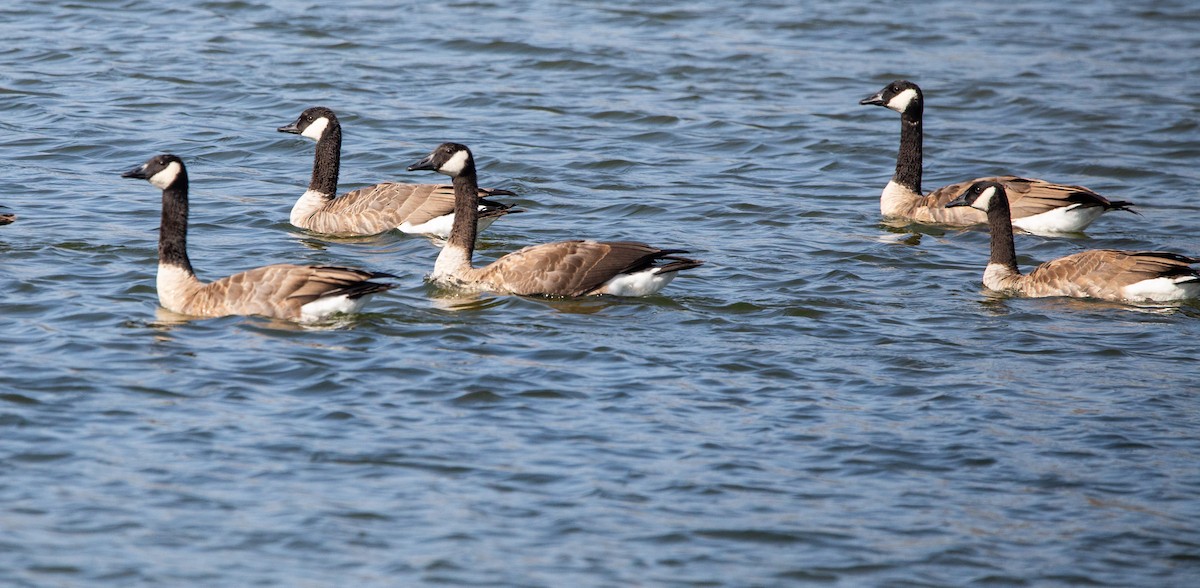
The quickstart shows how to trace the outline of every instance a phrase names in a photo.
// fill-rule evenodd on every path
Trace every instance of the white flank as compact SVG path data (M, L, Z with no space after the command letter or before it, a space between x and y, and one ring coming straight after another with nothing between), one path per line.
M149 183L159 189L165 189L175 181L182 169L179 163L173 161L166 167L149 178Z
M1125 286L1121 291L1125 299L1133 301L1146 301L1161 302L1200 297L1200 281L1195 280L1188 276L1182 276L1173 278L1163 277L1144 280Z
M302 228L309 228L308 219L316 212L323 208L327 203L330 197L314 190L308 190L297 200L292 209L290 215L290 221L292 225Z
M406 221L396 228L404 233L428 236L444 240L448 238L453 225L454 213L439 216L423 223L415 225ZM498 217L493 215L488 217L478 217L477 222L477 231L482 231L490 226ZM481 211L485 208L480 206Z
M159 263L156 279L156 288L160 305L170 311L183 314L182 309L187 298L187 294L197 282L197 278L191 273L176 265Z
M467 162L469 155L469 151L457 151L454 155L437 169L437 171L444 174L452 177L456 176L463 171Z
M447 239L451 230L453 224L454 214L449 214L432 218L424 223L414 224L406 221L397 227L400 231L408 234L425 235L442 239Z
M910 88L904 90L888 101L886 107L894 111L902 113L908 108L918 95L916 90Z
M1104 208L1100 206L1084 207L1080 204L1074 204L1027 217L1013 219L1013 226L1034 234L1047 234L1077 232L1083 231L1097 218L1104 213Z
M360 297L355 299L351 299L344 295L339 296L326 296L301 306L300 322L314 322L338 313L353 313L358 311L364 304L370 295Z
M318 141L320 140L329 123L328 117L322 117L312 122L300 135Z
M672 271L664 274L657 268L652 268L631 274L622 274L608 280L599 290L603 293L617 296L634 297L651 295L660 291L673 280L677 272Z
M881 213L886 216L899 216L901 211L916 198L920 195L894 181L890 181L885 187L881 195L880 206Z

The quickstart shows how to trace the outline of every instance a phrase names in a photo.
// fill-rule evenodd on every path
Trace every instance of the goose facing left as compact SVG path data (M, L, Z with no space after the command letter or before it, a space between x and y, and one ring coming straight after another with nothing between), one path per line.
M978 181L946 206L951 208L970 207L986 214L990 232L990 258L983 277L983 283L988 289L1030 297L1047 297L1056 296L1090 298L1127 302L1167 302L1200 297L1200 272L1189 266L1200 263L1199 259L1168 252L1150 251L1090 250L1045 262L1026 275L1021 274L1017 266L1009 201L1003 184L995 181Z
M963 226L986 222L986 216L971 208L950 208L946 204L977 181L995 181L1004 185L1011 203L1014 226L1028 232L1045 234L1081 232L1105 212L1117 210L1133 211L1129 202L1110 200L1085 187L1009 175L974 179L941 187L927 194L922 193L924 95L918 85L908 80L896 80L874 94L860 101L862 105L882 106L901 114L901 137L895 172L881 194L880 209L884 216L906 219L924 223Z
M147 180L162 191L162 211L158 251L157 291L161 305L172 312L201 317L215 317L233 315L255 315L302 322L318 321L333 314L356 312L371 295L392 288L394 284L370 281L375 279L396 277L389 274L335 266L310 266L279 264L256 268L208 283L201 282L195 274L186 250L188 211L188 175L183 161L175 155L161 154L123 173L121 177Z
M294 205L290 215L291 224L317 233L345 236L360 236L373 235L396 229L404 233L424 235L443 240L448 237L453 220L454 194L451 186L433 184L381 183L357 189L337 196L343 130L335 113L327 107L318 106L306 109L293 123L277 128L279 132L297 134L317 142L311 179L307 190ZM517 196L513 191L483 188L479 190L480 201L479 230L484 230L500 217L518 211L510 204L503 204L486 199L495 196Z
M409 171L430 170L452 176L456 200L455 220L449 239L437 258L430 280L455 287L519 295L566 297L597 295L644 296L656 293L672 281L678 272L700 266L704 262L679 256L685 250L664 250L640 242L575 240L532 245L508 254L481 268L473 268L472 261L476 235L477 193L476 168L471 151L464 144L444 143L422 160L408 167Z

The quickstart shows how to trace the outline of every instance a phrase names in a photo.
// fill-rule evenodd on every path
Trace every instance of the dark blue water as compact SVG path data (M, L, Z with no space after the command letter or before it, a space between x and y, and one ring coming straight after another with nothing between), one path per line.
M67 3L14 2L0 10L0 204L19 218L0 233L0 584L16 586L548 586L1003 585L1188 586L1200 583L1200 396L1196 395L1200 307L1141 308L1083 301L1003 299L981 290L987 233L883 223L877 197L895 165L897 115L856 102L899 76L926 89L926 187L989 174L1014 173L1084 184L1112 198L1135 201L1142 215L1111 214L1073 238L1017 237L1022 265L1098 246L1200 254L1200 9L1190 2L821 3L465 1L448 3L203 1L186 5L128 0ZM458 298L423 283L437 252L427 241L394 233L364 239L330 240L289 227L288 210L308 182L313 144L274 130L316 103L336 109L345 127L342 186L435 179L403 170L443 140L470 144L484 184L515 190L525 210L485 232L480 258L563 238L636 239L689 250L709 262L653 298L550 301L488 296ZM191 258L204 280L274 262L337 263L397 273L399 286L348 322L320 331L244 316L182 323L158 312L154 286L159 192L117 174L164 150L185 158L192 178Z

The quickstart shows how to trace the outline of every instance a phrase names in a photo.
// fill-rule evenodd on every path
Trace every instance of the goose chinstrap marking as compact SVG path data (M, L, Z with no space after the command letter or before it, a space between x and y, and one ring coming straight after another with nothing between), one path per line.
M187 171L183 161L175 155L161 154L121 174L126 178L143 179L162 190L162 216L160 224L156 286L160 304L171 312L200 317L215 317L233 315L255 315L302 322L318 321L338 313L357 312L371 295L392 288L393 284L370 281L376 279L396 277L389 274L336 266L268 265L236 274L205 284L196 277L187 253L186 242L189 207Z
M923 138L923 94L916 84L906 80L896 80L873 95L861 100L859 104L882 106L901 114L901 138L895 173L882 192L880 203L883 216L901 218L923 223L957 226L985 223L987 216L971 208L950 208L945 205L977 181L993 181L1003 184L1010 198L1014 226L1028 232L1046 234L1082 231L1105 212L1116 210L1132 211L1130 202L1110 200L1085 187L1014 176L1000 176L974 179L941 187L928 194L922 194Z
M404 233L430 236L439 239L447 238L453 221L454 195L452 186L432 184L415 184L388 182L360 188L337 196L342 132L341 124L331 109L319 106L306 109L294 122L276 129L281 132L296 134L317 141L312 175L306 192L297 200L290 214L290 224L318 233L340 236L356 236L373 235L396 229ZM503 204L486 199L495 196L517 196L512 191L498 189L480 189L479 231L484 230L500 217L510 213L521 212L509 204Z
M471 151L464 144L444 143L419 162L408 167L409 171L432 170L452 177L456 202L454 224L446 244L437 258L430 280L447 286L506 294L566 297L608 294L620 296L647 296L658 292L673 280L678 272L700 266L701 261L679 256L685 250L664 250L639 242L606 242L575 240L533 245L508 254L481 268L472 267L476 230L473 217L479 213L476 203L478 197L476 168Z

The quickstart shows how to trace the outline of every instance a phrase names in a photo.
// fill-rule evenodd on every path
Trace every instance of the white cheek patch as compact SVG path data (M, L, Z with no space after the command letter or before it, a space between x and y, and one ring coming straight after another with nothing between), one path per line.
M166 167L149 178L149 183L160 189L165 189L173 183L181 172L181 165L177 162L172 162Z
M994 186L990 186L984 190L971 206L972 207L985 212L988 210L991 200L996 195L996 190Z
M439 167L437 171L452 177L458 175L464 170L470 154L466 151L457 151L452 157Z
M301 134L303 136L318 141L320 140L326 129L328 127L329 121L327 117L321 117L310 124Z
M911 104L917 97L917 91L911 88L901 92L892 98L887 104L887 108L902 113L906 111Z

